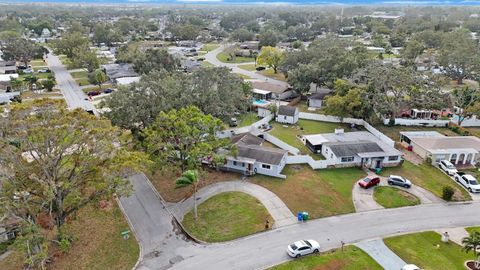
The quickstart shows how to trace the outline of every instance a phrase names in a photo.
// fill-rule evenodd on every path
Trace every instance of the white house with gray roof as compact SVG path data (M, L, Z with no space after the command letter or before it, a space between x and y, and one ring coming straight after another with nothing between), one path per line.
M344 132L343 129L336 129L335 133L317 134L304 136L305 146L315 153L321 153L332 167L349 167L360 166L373 169L377 168L397 166L402 163L402 152L389 145L385 144L372 134L366 131L348 132Z
M237 156L227 156L224 165L220 168L223 170L237 172L247 175L261 174L281 178L286 178L286 176L281 174L282 171L286 164L286 159L288 151L280 149L262 146L264 139L255 136L249 133L241 133L243 134L234 135L231 140L233 144L237 146L238 152Z
M294 124L298 122L299 118L299 112L298 108L291 106L285 105L281 105L280 107L279 105L276 121L280 123Z
M413 132L400 132L401 136L401 143L410 148L415 153L424 159L430 158L432 160L432 164L435 164L442 160L448 160L454 164L459 165L474 165L480 162L480 138L473 136L445 136L435 131L421 132L411 131Z

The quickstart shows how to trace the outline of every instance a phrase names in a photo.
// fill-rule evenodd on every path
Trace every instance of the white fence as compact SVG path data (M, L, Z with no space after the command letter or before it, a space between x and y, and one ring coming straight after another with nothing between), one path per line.
M286 143L272 135L271 135L268 133L262 133L263 136L265 140L269 142L282 149L286 150L292 154L297 155L300 153L300 150Z
M376 129L368 123L362 119L348 118L342 118L334 116L323 115L321 114L307 113L299 112L299 118L303 119L319 121L339 123L343 123L354 124L363 126L371 133L384 143L394 148L395 143L393 140Z
M417 126L440 127L445 127L450 122L457 124L458 124L458 120L439 120L417 119L411 119L399 118L395 118L395 125L410 126ZM474 117L466 119L462 122L461 126L464 127L479 127L480 125L480 119L478 119L475 115ZM384 125L388 125L390 120L389 118L384 118L383 121Z
M286 164L303 164L307 163L312 169L323 169L327 168L328 165L330 165L327 160L314 160L311 156L307 155L298 155L294 156L287 156Z

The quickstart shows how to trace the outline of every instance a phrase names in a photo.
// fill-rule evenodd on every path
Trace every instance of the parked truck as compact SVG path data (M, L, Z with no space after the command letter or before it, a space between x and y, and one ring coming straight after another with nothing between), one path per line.
M455 180L462 185L469 191L473 193L480 193L480 184L478 183L476 178L470 174L468 174L464 172L458 172L454 174L454 176Z

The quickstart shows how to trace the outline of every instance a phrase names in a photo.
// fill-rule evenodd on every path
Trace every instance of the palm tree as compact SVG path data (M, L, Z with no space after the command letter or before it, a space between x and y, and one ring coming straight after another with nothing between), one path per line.
M194 216L195 222L197 219L197 203L196 196L197 188L199 180L198 175L198 171L196 170L188 170L184 172L183 172L182 176L176 180L175 185L176 183L176 188L179 188L191 185L193 186L193 190L194 210Z
M10 79L10 83L12 90L21 90L22 87L24 83L22 80L15 78L11 77Z
M480 232L476 231L473 231L469 236L462 239L463 249L466 253L468 253L473 250L474 258L474 262L478 258L480 251L479 253L480 243Z
M33 90L33 85L37 83L38 79L36 76L32 75L29 75L24 78L24 81L28 84L29 90Z

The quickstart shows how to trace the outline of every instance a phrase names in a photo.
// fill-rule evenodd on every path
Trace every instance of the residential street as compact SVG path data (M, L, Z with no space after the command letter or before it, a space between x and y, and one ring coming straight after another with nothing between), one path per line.
M288 83L268 77L253 71L249 71L242 69L238 67L239 65L254 64L254 62L248 63L224 63L217 59L217 55L221 52L227 47L232 44L224 44L213 50L209 52L205 55L205 61L209 62L215 66L222 67L226 67L231 68L233 73L241 74L249 77L254 80L262 81L266 81L272 83L281 85L285 85Z
M144 255L138 269L165 269L169 267L173 269L261 269L280 263L289 259L285 252L286 246L296 240L310 238L319 241L323 251L339 247L342 240L346 243L351 243L398 234L445 228L471 226L480 224L480 216L478 212L480 203L474 202L445 204L447 203L430 204L392 209L384 209L337 216L313 220L305 223L296 224L253 235L237 240L219 244L210 244L206 245L193 243L178 233L178 229L169 213L144 176L136 176L131 178L136 192L129 198L121 198L121 204L136 232ZM158 258L153 255L155 250L159 251Z
M82 108L85 110L94 112L94 106L89 102L84 99L88 97L81 89L72 77L66 68L61 62L58 56L54 55L50 50L46 59L47 64L51 71L55 73L56 82L58 87L63 95L68 107L72 109L77 108Z

